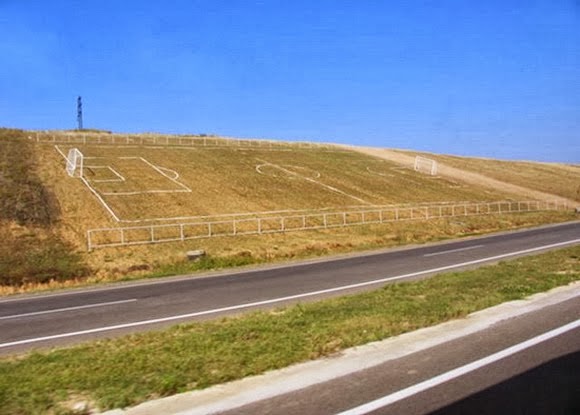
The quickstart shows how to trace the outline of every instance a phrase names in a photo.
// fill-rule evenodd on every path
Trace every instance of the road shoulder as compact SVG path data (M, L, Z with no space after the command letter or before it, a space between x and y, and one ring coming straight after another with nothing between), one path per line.
M284 369L278 370L198 391L189 392L149 402L124 410L107 411L106 415L145 415L161 413L170 414L205 414L230 410L259 400L266 399L301 389L369 368L478 332L504 320L519 316L580 296L580 281L567 286L557 288L546 293L537 294L526 299L506 303L471 314L465 319L455 320L395 337L346 350L329 358L294 365Z

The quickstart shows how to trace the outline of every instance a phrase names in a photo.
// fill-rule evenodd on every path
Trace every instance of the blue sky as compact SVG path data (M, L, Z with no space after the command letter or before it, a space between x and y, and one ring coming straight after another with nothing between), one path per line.
M240 137L254 137L335 142L501 158L580 162L580 0L435 0L431 1L365 0L261 0L167 0L163 1L59 0L46 1L0 0L0 126L34 129L76 128L76 95L83 96L85 127L125 132L210 133Z

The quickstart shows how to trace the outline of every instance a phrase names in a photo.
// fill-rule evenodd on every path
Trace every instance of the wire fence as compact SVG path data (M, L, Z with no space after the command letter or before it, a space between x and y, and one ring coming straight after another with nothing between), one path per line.
M289 149L291 148L341 150L340 148L328 143L296 142L289 142L259 139L242 139L211 136L177 136L146 134L140 135L126 134L72 133L62 133L36 132L34 138L37 143L72 144L135 145L169 146L192 147L219 147L242 148L265 149Z
M260 235L295 231L316 230L361 225L416 220L425 220L454 217L555 210L568 210L567 204L559 201L534 201L523 201L471 202L453 204L439 204L398 207L392 207L336 212L324 212L299 215L262 217L159 225L92 229L87 231L88 251L99 248L161 243L216 237L247 235Z

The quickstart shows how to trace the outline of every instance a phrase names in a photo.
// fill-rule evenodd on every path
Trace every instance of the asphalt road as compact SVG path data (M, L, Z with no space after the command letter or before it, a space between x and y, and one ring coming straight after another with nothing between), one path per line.
M504 320L483 330L358 372L275 397L254 402L219 414L254 415L332 414L349 415L376 414L435 415L476 414L565 414L580 413L580 296L527 314Z
M248 271L233 272L203 277L185 277L141 283L123 284L102 288L72 291L46 295L16 297L0 300L0 354L20 352L34 348L76 343L89 339L114 336L129 332L148 330L180 322L239 313L258 308L276 307L281 305L376 288L387 283L429 276L442 272L476 266L521 255L531 254L580 243L580 221L572 223L405 249L393 250L329 260L312 261Z

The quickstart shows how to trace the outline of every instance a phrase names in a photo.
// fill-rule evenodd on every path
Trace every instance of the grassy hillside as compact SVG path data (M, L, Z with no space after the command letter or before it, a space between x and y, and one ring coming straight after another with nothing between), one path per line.
M42 183L38 176L39 161L33 144L29 142L21 131L15 130L0 129L0 235L0 285L12 285L27 282L37 283L82 276L85 272L80 255L74 252L74 248L59 235L57 227L60 217L59 205L52 191Z
M521 196L445 178L425 176L393 162L338 148L284 145L224 147L225 139L212 138L205 147L177 147L152 143L149 136L131 138L131 143L113 145L81 140L83 136L68 132L61 139L77 139L82 143L75 145L84 155L84 183L79 177L71 178L66 174L64 156L73 145L65 143L36 143L34 133L4 131L0 141L2 160L2 227L8 238L1 242L2 279L0 293L12 292L20 286L53 280L52 286L63 286L62 280L107 281L139 275L163 275L215 268L376 248L566 220L573 216L568 213L546 212L497 216L454 218L412 223L406 222L260 236L225 237L155 245L86 251L86 230L94 228L143 225L250 216L287 215L324 209L337 211L382 205L464 201L519 200ZM185 250L205 249L209 256L198 262L185 262Z
M274 151L256 149L202 148L197 149L103 146L82 145L77 147L87 156L85 176L123 222L157 218L187 217L287 210L302 210L326 208L340 209L355 205L359 206L448 201L485 200L499 200L509 198L510 194L462 186L458 183L439 178L431 178L388 162L352 152L320 149L302 149ZM54 148L45 146L37 148L43 154L54 153ZM60 146L63 152L68 152L69 146ZM164 176L155 167L168 175Z
M479 158L427 154L423 153L427 157L434 159L449 166L463 170L477 173L505 182L574 200L580 202L580 165L553 163L546 163L522 161L509 161ZM404 152L413 155L422 153Z

